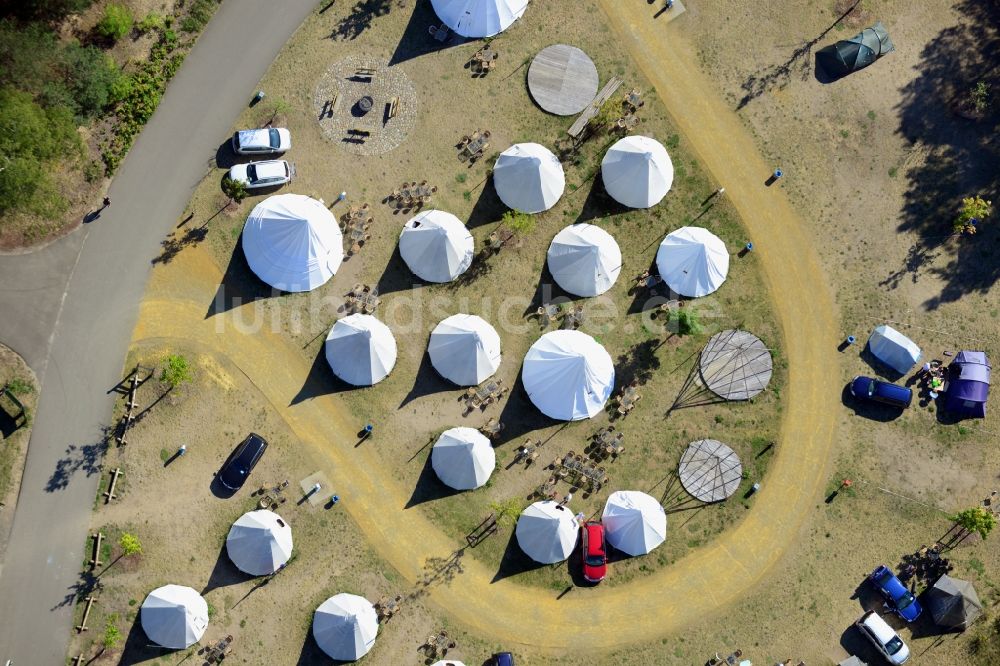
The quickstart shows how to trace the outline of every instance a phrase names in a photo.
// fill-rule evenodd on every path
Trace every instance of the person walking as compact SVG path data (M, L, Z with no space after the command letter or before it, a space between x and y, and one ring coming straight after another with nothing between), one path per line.
M560 502L559 505L561 506L565 506L571 501L573 496L571 492L567 492L567 493Z
M106 196L103 199L103 205L102 210L105 208L109 207L111 203L111 201L110 197Z

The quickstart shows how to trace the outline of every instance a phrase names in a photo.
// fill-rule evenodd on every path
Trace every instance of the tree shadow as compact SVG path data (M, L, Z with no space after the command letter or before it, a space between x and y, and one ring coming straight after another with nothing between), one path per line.
M248 581L254 578L254 577L239 570L232 562L229 558L225 542L224 542L218 554L216 562L205 586L200 593L203 596L209 592L216 589Z
M431 455L427 455L425 462L411 495L403 509L408 509L423 503L446 498L458 494L462 491L451 488L440 481L432 467Z
M399 409L419 398L443 392L460 390L458 386L443 378L433 366L429 353L425 350L412 387L399 405Z
M208 307L204 318L207 319L258 300L277 296L283 293L269 286L257 277L250 268L242 248L242 235L241 235L231 256L216 293Z
M417 2L401 38L394 52L389 61L390 66L466 43L466 39L450 31L448 36L443 42L438 40L428 32L430 27L440 25L440 21L434 11L430 2ZM401 1L396 6L404 6Z
M403 0L357 0L346 16L341 19L329 35L331 40L353 40L359 37L372 26L375 19L387 15L394 7L399 8L403 6Z
M650 380L661 364L656 352L663 342L660 338L650 338L634 345L618 356L615 365L616 381L623 386L635 381L640 385L644 384Z
M842 403L857 415L872 421L883 422L890 422L900 417L903 413L903 409L897 408L884 404L872 401L857 398L850 393L850 384L844 386L842 394Z
M102 437L98 442L82 445L71 444L66 449L64 456L57 461L55 469L46 484L45 491L50 493L63 490L68 486L71 479L76 473L81 472L88 477L101 473L101 463L107 449L111 430L107 427L103 427Z
M499 223L503 215L510 209L500 200L491 177L483 185L482 190L472 210L466 223L467 228L471 229L491 223Z
M922 162L906 171L907 185L899 230L918 234L917 248L910 252L904 270L914 275L946 244L941 239L948 237L962 198L979 195L987 199L1000 188L1000 144L994 140L1000 123L1000 3L963 0L952 8L962 17L957 24L945 28L926 44L920 55L919 75L902 88L898 133L923 155ZM1000 228L994 221L979 225L976 236L963 236L946 245L951 256L945 265L928 268L928 274L944 282L940 292L922 304L931 310L971 293L986 294L1000 277L1000 263L989 259L1000 238ZM993 104L979 119L966 118L971 89L980 81L991 87Z
M288 406L294 406L306 401L319 397L364 388L354 386L343 381L334 374L326 358L326 349L325 345L321 345L302 386L290 402Z
M159 255L150 261L153 265L160 264L168 264L175 258L187 247L193 247L201 243L207 237L208 233L207 223L201 226L189 228L179 235L174 232L161 242L161 251Z
M76 580L67 588L67 592L61 601L50 610L54 611L60 608L69 606L73 606L81 602L93 592L101 592L103 585L100 580L99 576L90 571L83 571Z
M495 583L506 578L536 570L548 565L538 563L530 558L520 547L517 542L515 529L511 529L509 538L503 554L497 571L490 583Z

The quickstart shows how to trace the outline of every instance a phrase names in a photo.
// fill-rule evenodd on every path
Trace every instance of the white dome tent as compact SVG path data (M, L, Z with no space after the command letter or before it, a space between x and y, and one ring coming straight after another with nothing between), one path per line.
M337 321L331 329L325 341L325 355L332 370L337 377L354 386L370 386L384 379L394 367L397 356L396 342L389 328L383 323L371 315L353 314Z
M313 635L320 648L333 660L352 661L359 659L369 652L373 646L378 632L378 619L374 606L364 598L353 594L341 593L327 599L315 610L312 627Z
M494 328L479 316L465 314L457 314L448 317L439 323L431 333L428 349L432 366L446 379L461 386L476 386L495 373L501 362L501 349L499 336Z
M661 277L671 290L682 296L689 297L699 297L707 295L717 290L727 278L730 260L730 256L723 241L706 229L698 227L682 227L667 235L659 246L656 257L656 265Z
M524 510L518 519L515 532L517 541L522 550L532 559L543 564L551 564L567 559L575 547L579 528L577 521L569 509L554 502L548 500L533 503Z
M284 194L269 197L256 205L247 219L242 233L242 247L250 268L263 281L277 289L289 292L310 291L327 282L337 271L343 261L343 247L342 234L334 216L321 202L304 195Z
M673 179L673 166L666 149L658 142L651 138L643 136L628 136L619 140L608 150L603 159L601 167L603 182L608 193L619 203L632 208L649 208L658 203L669 192Z
M868 341L868 348L874 357L900 374L905 374L921 359L922 351L913 341L889 325L881 325L875 328Z
M560 330L547 333L532 345L525 357L522 372L522 381L531 401L545 414L554 419L570 421L590 418L601 411L613 391L615 371L610 355L596 340L582 332L571 330Z
M148 594L140 609L140 619L143 630L151 641L165 648L184 649L199 641L207 628L209 621L207 603L193 588L171 584L157 588Z
M510 208L524 213L535 214L549 209L554 206L562 195L565 187L565 178L563 168L557 157L545 147L536 143L522 143L513 145L501 153L496 162L493 171L494 184L501 201Z
M474 240L462 222L452 214L437 210L428 210L420 213L412 218L405 224L399 240L399 248L401 256L411 271L421 279L430 282L440 283L452 281L469 268L474 254Z
M433 446L431 456L432 467L439 478L444 484L457 490L469 490L481 487L490 477L496 466L495 452L488 438L477 430L467 427L456 427L445 431Z
M550 245L547 255L548 268L556 283L567 292L579 296L590 297L604 293L615 283L622 266L622 256L618 244L610 234L600 227L585 223L569 225L556 235Z
M602 521L605 527L608 543L629 555L634 556L647 554L665 541L667 521L666 514L663 508L653 497L638 491L616 491L609 496L602 515Z
M293 546L291 528L279 515L267 510L258 510L245 513L233 524L226 540L226 548L229 557L240 570L254 576L271 575L286 564L291 556Z
M506 29L523 14L527 7L529 0L430 0L434 10L443 23L461 36L471 38L480 38L493 36Z

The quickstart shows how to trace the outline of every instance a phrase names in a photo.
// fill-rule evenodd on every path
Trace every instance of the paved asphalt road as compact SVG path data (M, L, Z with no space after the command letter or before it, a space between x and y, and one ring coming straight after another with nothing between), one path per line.
M4 567L0 575L0 663L13 662L13 666L54 665L64 663L87 532L98 480L99 444L114 402L107 392L120 378L123 360L150 268L161 241L177 220L232 124L279 50L316 5L316 0L229 0L223 3L174 79L155 114L129 154L111 188L112 206L95 222L33 254L0 257L0 340L22 354L39 375L42 387Z

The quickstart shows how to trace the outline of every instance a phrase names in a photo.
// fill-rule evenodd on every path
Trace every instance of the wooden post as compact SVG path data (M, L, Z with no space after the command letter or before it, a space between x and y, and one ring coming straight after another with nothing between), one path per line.
M94 540L94 555L90 562L91 570L101 565L100 554L101 543L104 537L103 533L99 532L97 534L91 535Z
M74 658L74 662L75 662L74 666L79 666L83 663L84 657L83 653L79 653L77 657Z
M112 475L111 482L108 490L104 494L106 498L106 504L110 502L111 500L116 498L115 492L116 485L119 478L122 473L120 468L115 468L111 473Z
M88 630L87 623L88 618L93 605L96 601L96 597L92 595L86 598L85 601L87 602L81 624L76 627L78 633Z

